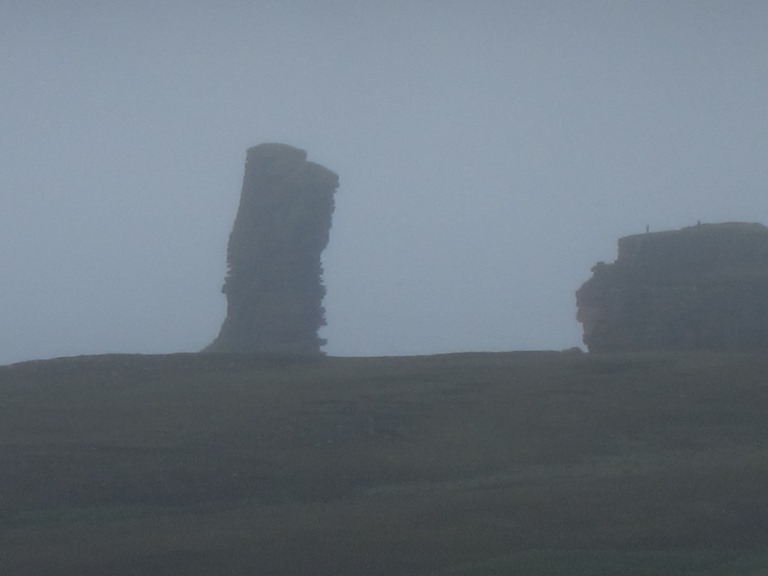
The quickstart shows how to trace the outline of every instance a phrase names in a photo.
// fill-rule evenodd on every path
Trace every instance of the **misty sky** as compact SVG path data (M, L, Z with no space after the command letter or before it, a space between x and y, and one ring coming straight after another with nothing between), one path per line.
M558 349L582 344L573 295L597 260L614 261L619 236L709 222L736 220L768 223L768 1L691 1L335 0L133 0L0 0L0 363L53 356L115 352L158 353L199 350L216 336L227 307L220 290L226 270L226 245L238 204L246 148L264 142L283 142L308 150L309 157L341 175L331 240L324 255L329 355L419 354L471 350Z

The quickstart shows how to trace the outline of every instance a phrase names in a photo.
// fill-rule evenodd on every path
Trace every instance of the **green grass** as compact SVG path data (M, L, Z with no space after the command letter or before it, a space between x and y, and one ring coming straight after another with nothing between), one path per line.
M47 576L206 574L472 576L505 574L684 575L768 574L768 355L703 353L598 355L546 352L520 352L389 358L325 358L316 360L187 354L164 356L103 356L50 360L0 368L0 574Z

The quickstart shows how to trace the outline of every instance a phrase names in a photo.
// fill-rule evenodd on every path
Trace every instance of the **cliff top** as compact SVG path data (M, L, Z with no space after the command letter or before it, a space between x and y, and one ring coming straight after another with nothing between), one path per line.
M758 223L734 222L712 224L700 224L680 229L626 236L618 240L618 264L624 264L656 266L673 263L688 266L706 263L710 266L729 266L736 262L757 262L768 263L768 227Z

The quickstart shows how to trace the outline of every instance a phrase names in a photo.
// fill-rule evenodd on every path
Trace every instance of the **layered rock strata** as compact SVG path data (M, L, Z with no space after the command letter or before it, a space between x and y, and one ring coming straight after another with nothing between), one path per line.
M321 165L309 162L305 151L283 144L268 143L248 149L239 210L229 239L227 258L228 272L222 291L227 296L227 315L218 336L205 351L212 352L259 353L309 356L321 354L321 347L326 342L318 336L318 329L325 324L325 313L322 303L325 292L322 277L321 255L328 242L334 208L334 195L338 185L338 176Z
M702 224L677 230L629 236L619 239L618 259L612 264L599 263L592 268L593 276L576 291L577 319L583 324L583 339L590 352L662 350L768 350L768 228L760 224L740 223L717 224Z

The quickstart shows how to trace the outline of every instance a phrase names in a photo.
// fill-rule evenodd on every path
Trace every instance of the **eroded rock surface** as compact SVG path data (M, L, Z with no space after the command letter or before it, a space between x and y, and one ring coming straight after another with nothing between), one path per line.
M334 172L306 160L307 152L287 145L270 143L248 149L240 204L228 246L228 274L222 290L227 297L228 307L227 316L216 339L205 351L213 352L259 353L297 355L319 355L324 342L318 335L319 328L325 324L325 312L322 303L325 291L322 281L321 254L328 242L338 178Z
M578 311L577 318L583 325L583 340L591 352L710 349L715 350L768 350L768 228L760 224L742 223L699 224L679 230L629 236L619 239L618 259L612 264L599 263L592 269L593 275L576 293Z

